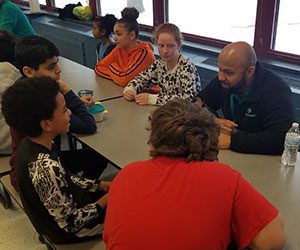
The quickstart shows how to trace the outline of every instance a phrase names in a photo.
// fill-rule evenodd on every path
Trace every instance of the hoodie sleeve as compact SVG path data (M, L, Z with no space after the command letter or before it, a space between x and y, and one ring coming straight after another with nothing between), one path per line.
M97 126L93 116L90 114L88 110L78 96L76 96L74 92L71 90L64 95L66 102L66 106L71 110L72 114L71 113L70 128L70 132L84 134L90 134L94 133L97 129Z
M117 49L114 49L112 52L100 61L98 61L94 69L96 74L107 79L112 80L111 76L109 75L111 74L109 70L109 66L114 62L117 60L119 54Z
M152 86L158 84L157 73L157 62L159 61L155 61L150 67L145 70L141 72L128 83L127 87L130 87L134 89L139 93L143 92L145 89L149 89Z
M83 189L87 190L91 192L95 192L99 189L100 181L101 180L91 180L84 177L83 177L76 175L71 175L70 177L73 183Z
M134 53L131 57L126 66L122 67L117 63L118 61L117 59L120 55L119 50L115 49L106 57L95 65L95 73L105 78L113 80L114 82L123 87L127 85L129 81L141 72L146 69L155 61L155 57L153 53L150 49L146 48L141 48Z
M216 114L216 111L220 109L222 105L221 102L222 98L222 88L219 82L217 77L216 77L203 89L201 91L198 95L199 98L204 102L207 107L212 113Z
M283 152L285 135L294 120L294 107L292 101L292 94L289 88L275 88L269 91L269 94L264 96L260 109L262 110L262 121L263 127L262 131L254 133L238 130L231 135L231 142L230 146L231 150L244 153L249 153L273 155L278 155Z
M41 159L36 159L36 161L32 161L28 167L29 174L32 184L44 207L53 218L61 229L68 233L75 233L78 235L84 231L87 235L92 233L91 229L89 229L88 224L93 221L98 219L100 220L99 216L104 213L103 209L96 202L80 205L74 199L70 190L65 170L61 167L60 162L55 159L48 159L45 158ZM39 188L43 185L43 189Z
M3 10L1 16L0 29L3 29L9 31L9 32L13 32L15 28L17 23L18 13L17 13L11 8L7 8Z

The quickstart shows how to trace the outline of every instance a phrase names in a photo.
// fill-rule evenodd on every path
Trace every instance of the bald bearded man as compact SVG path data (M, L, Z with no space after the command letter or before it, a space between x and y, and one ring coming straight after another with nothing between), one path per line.
M278 76L263 67L257 60L255 51L250 45L245 42L236 42L228 45L222 50L218 58L218 76L210 82L206 88L202 90L199 96L212 112L222 110L223 118L215 118L221 129L219 140L219 149L230 149L234 151L245 153L266 154L281 154L283 150L285 134L291 126L294 119L294 110L291 91L288 85Z

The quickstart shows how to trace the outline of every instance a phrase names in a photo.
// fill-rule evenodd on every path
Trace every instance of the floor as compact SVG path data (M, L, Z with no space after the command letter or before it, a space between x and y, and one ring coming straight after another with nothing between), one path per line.
M35 250L46 250L47 248L37 240L35 235L35 231L30 222L27 218L23 211L15 205L10 209L5 209L0 203L0 250L22 250L26 249Z
M15 203L12 208L6 209L0 204L0 250L22 250L26 249L35 250L47 250L46 246L42 244L38 241L37 236L34 229L29 220L21 208L20 208ZM102 174L101 179L110 180L119 172L112 166L110 164ZM0 187L0 192L2 192L2 187Z
M9 209L5 209L0 202L0 250L22 250L26 249L35 250L47 250L47 247L38 241L36 233L34 229L29 220L21 208L16 205L12 199L13 207ZM118 172L116 168L109 164L108 166L102 174L100 179L105 180L112 180ZM62 139L63 148L67 148L66 145L66 138ZM2 192L2 188L0 184L0 192Z

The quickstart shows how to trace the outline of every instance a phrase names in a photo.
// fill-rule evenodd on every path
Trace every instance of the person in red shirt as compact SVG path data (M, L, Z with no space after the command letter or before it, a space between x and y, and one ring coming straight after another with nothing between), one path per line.
M100 76L114 81L118 85L125 87L127 83L142 71L146 69L156 60L153 51L153 47L151 43L138 40L139 29L139 25L136 20L140 13L134 8L127 7L121 12L122 18L117 21L114 27L114 38L116 46L110 54L96 64L95 69L95 73Z
M117 176L112 183L108 196L108 204L103 238L109 250L149 249L170 249L174 250L191 249L225 249L234 241L238 249L249 247L255 249L281 249L285 243L285 236L282 220L276 208L244 179L239 172L217 161L219 127L216 123L213 115L199 103L193 103L188 100L175 98L154 111L151 118L150 149L151 160L135 162L127 165Z

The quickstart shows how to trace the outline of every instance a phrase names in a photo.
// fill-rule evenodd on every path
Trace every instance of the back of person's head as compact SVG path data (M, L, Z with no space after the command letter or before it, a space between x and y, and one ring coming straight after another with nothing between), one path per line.
M0 62L8 62L12 64L16 63L15 62L15 48L16 38L14 34L9 32L5 30L0 30Z
M28 36L21 39L16 43L15 52L15 56L16 66L24 76L23 67L27 66L36 70L38 70L40 65L44 63L48 60L56 56L57 58L60 54L59 49L50 41L45 38L36 35L34 36Z
M99 29L99 30L103 31L103 30L105 31L104 36L106 37L110 37L108 36L112 33L115 23L119 20L112 14L106 14L104 17L102 16L95 17L94 21L97 25Z
M2 112L8 125L17 131L31 137L36 137L42 134L43 130L40 124L42 120L51 118L57 105L56 98L59 92L59 86L56 81L48 77L36 77L34 78L21 78L8 88L6 90L3 94L1 103L2 107Z
M136 37L137 38L138 38L139 32L139 25L137 21L137 19L139 16L139 12L133 7L125 7L121 12L122 18L117 21L117 23L122 24L128 31L129 34L132 30L135 33Z
M202 107L202 103L198 102L193 103L188 100L175 98L153 111L151 118L151 131L149 141L151 147L150 154L152 157L157 156L166 156L175 158L182 157L188 162L195 160L196 161L213 161L217 160L218 150L218 143L219 127L215 121L214 115L209 112L206 108Z
M171 34L173 36L179 47L181 47L183 38L182 39L182 35L179 29L175 24L169 23L164 23L159 26L158 26L154 32L154 39L157 44L157 41L160 34L165 33Z

